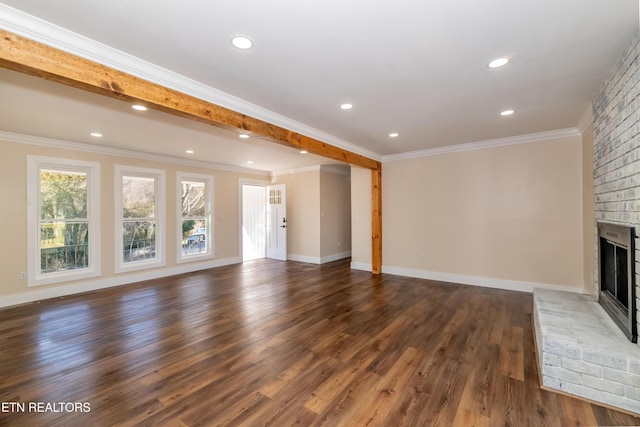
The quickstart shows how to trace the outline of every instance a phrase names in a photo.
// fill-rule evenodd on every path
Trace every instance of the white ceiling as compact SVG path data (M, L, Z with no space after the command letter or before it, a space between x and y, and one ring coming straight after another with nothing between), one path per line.
M131 66L128 71L157 81L169 75L173 86L183 83L211 90L240 112L255 111L253 115L278 124L374 158L420 150L575 127L606 76L638 30L638 2L630 0L460 0L453 2L425 0L368 1L362 0L291 0L179 1L163 0L110 1L80 0L61 2L46 0L5 0L0 6L0 27L37 39L81 45L87 58L99 51L103 57ZM247 167L246 161L264 158L264 164L248 166L268 171L328 162L287 149L252 151L271 144L260 141L239 142L235 134L154 112L144 116L124 112L119 102L69 89L56 89L56 85L6 71L0 74L1 98L11 100L11 109L3 101L0 110L0 130L92 143L96 143L86 136L95 127L106 135L99 143L184 157L184 149L191 144L201 160ZM249 51L239 51L230 45L230 38L238 33L250 36L256 45ZM486 63L499 56L510 56L511 62L501 69L490 70ZM508 108L516 110L513 116L501 117L499 112ZM77 34L63 36L51 23ZM355 105L349 112L338 108L343 101ZM161 68L178 74L159 75ZM399 138L388 138L389 132L399 132Z

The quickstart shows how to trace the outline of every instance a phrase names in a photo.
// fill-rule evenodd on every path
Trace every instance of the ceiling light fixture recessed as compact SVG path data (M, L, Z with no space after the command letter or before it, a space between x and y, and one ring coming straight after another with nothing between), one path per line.
M300 154L306 154L309 152L306 150L302 150L301 149Z
M186 152L184 153L190 154L194 154L194 150L189 149L184 151Z
M488 65L489 68L498 68L503 66L507 64L510 60L510 59L506 57L503 57L492 60Z
M101 133L97 132L93 132L89 134L91 135L91 136L99 138L103 136Z
M136 104L132 106L133 109L139 111L146 111L149 109L146 106L138 104Z
M239 138L246 139L250 138L250 135L246 134L239 134Z
M394 132L392 133L391 134L390 132L389 137L394 138L398 137L399 135L398 133Z
M345 103L340 105L340 108L344 110L348 110L353 108L353 105L349 103Z
M253 42L252 41L249 37L241 35L237 35L237 36L232 37L231 42L232 43L234 47L244 50L249 49L253 46Z
M505 110L500 113L501 116L508 116L514 114L514 110Z
M252 164L255 162L251 161L247 161L248 164Z

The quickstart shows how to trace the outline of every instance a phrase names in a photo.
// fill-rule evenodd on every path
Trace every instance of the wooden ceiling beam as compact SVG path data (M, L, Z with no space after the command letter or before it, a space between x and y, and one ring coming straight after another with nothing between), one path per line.
M140 78L1 29L0 30L0 67L24 73L121 100L140 103L148 107L174 115L214 126L259 136L264 140L302 150L321 156L372 170L372 198L373 202L372 217L372 272L380 275L382 262L381 171L380 162L246 115Z
M380 162L246 115L160 85L35 41L0 29L0 67L40 77L67 85L125 101L141 103L148 107L174 115L234 131L242 131L258 136L265 140L308 152L328 158L374 170L380 168Z

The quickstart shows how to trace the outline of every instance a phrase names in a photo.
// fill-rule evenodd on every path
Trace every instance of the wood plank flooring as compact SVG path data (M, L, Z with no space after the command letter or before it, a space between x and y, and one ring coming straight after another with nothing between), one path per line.
M21 426L295 426L551 426L640 425L640 418L539 389L531 322L532 296L528 294L354 271L345 260L321 266L300 263L261 260L0 310L0 425ZM87 403L86 413L64 403ZM24 412L8 403L25 404Z

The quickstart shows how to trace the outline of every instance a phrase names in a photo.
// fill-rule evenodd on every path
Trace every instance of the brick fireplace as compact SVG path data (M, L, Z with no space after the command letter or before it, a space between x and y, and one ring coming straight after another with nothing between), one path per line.
M618 61L593 100L593 178L595 213L593 250L594 262L593 286L588 295L538 289L534 290L534 319L539 368L543 386L640 414L640 345L633 343L633 336L628 330L639 330L640 286L640 222L640 33L637 33L630 46ZM626 332L615 319L616 314L611 314L598 303L603 291L614 296L612 305L625 305L637 314ZM619 279L601 267L601 254L604 254L604 263L614 264L617 271L627 270L631 276ZM625 281L635 288L635 294L626 301L621 287ZM628 241L621 242L605 237L607 233L628 235Z
M636 295L635 270L635 244L636 234L635 227L630 227L600 222L597 227L598 233L598 266L597 270L599 279L598 300L601 306L631 342L637 343Z
M628 50L619 60L593 102L594 170L595 216L597 223L618 225L635 229L635 236L638 236L638 228L640 224L640 66L640 35L637 34ZM600 230L596 229L596 241L594 245L595 266L600 266L599 251ZM600 270L596 267L594 281L598 292L601 288ZM637 288L639 283L638 276L638 257L636 252L635 278L636 296L640 295ZM640 248L640 239L635 237L635 248ZM635 301L628 302L637 309L640 305Z

